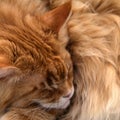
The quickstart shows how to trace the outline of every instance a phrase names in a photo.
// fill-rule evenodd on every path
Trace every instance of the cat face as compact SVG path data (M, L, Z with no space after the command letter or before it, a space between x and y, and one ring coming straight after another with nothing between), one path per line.
M42 97L41 97L42 99L41 100L35 99L34 101L41 104L43 107L48 108L52 108L63 109L67 107L70 103L70 100L73 95L74 91L74 89L72 81L73 79L71 75L72 75L72 68L69 67L66 75L64 76L63 74L65 73L60 74L62 75L60 79L59 77L57 80L56 74L54 77L54 74L50 73L49 72L46 79L48 80L42 81L44 82L40 84L43 86L39 88L43 88L42 87L44 88L40 90L40 92Z
M65 21L70 11L70 7L68 3L54 10L49 12L42 16L26 14L22 15L23 11L20 12L15 6L12 10L10 6L4 14L4 7L0 9L0 17L3 17L4 21L0 21L0 39L0 54L0 99L4 99L0 103L0 110L12 107L28 107L34 104L37 104L45 108L50 108L62 109L66 108L70 104L70 100L74 93L72 64L70 56L68 52L62 47L60 43L57 39L57 35L61 26ZM60 13L64 11L64 16ZM11 18L9 21L9 16ZM19 13L19 18L18 16Z
M54 73L51 69L51 71L46 73L46 75L41 74L43 73L37 73L36 75L36 72L28 76L28 78L22 78L24 81L22 85L20 85L18 84L17 88L16 87L16 91L20 91L20 89L17 89L18 88L19 88L23 89L21 91L26 90L27 95L23 98L18 100L19 101L15 102L13 106L17 106L21 107L19 105L25 106L31 104L36 103L40 105L45 108L51 108L62 109L66 108L70 104L70 100L73 95L74 91L72 80L73 79L71 75L72 75L72 68L69 68L67 73L66 74L62 73L60 77L54 74ZM27 81L31 81L29 83L29 85ZM18 92L15 93L18 94ZM50 68L53 69L55 68ZM64 74L65 76L62 75ZM23 102L26 101L28 102ZM26 80L26 84L25 82ZM28 94L29 93L31 94Z
M21 71L17 71L19 72L15 74L17 75L13 75L9 81L8 85L7 85L9 90L13 91L13 93L10 93L12 97L9 101L13 108L14 107L27 107L33 104L37 104L45 108L53 109L51 108L60 109L65 109L70 104L70 100L73 95L74 91L73 85L72 68L72 67L69 63L69 67L65 65L63 68L56 69L53 65L49 71L47 68L47 72L44 68L44 72L42 71L36 70L31 72L31 71L26 74L27 73L21 73ZM12 76L12 74L11 72L9 76ZM12 83L12 88L10 88L11 84ZM13 67L13 71L16 72ZM60 71L61 69L66 71ZM9 73L11 70L9 71L8 69ZM14 84L13 82L14 79ZM66 68L67 67L69 68Z

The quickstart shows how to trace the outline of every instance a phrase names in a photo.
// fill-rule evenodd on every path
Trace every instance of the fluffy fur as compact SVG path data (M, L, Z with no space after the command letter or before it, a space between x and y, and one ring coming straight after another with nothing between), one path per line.
M73 14L68 24L68 33L70 38L69 40L68 49L71 54L74 66L74 73L75 95L69 110L60 120L115 120L119 120L120 112L120 1L118 0L73 0ZM53 0L53 6L58 6L65 0Z
M52 11L48 12L43 15L40 15L48 9L41 9L45 7L46 3L42 3L41 6L41 1L35 0L37 1L27 0L0 0L0 120L54 120L56 115L62 111L60 110L66 108L69 104L74 91L72 81L73 77L72 72L72 64L70 56L65 47L61 45L57 38L57 33L65 21L70 11L70 3L64 5ZM66 11L62 16L62 11ZM58 21L55 19L57 14Z

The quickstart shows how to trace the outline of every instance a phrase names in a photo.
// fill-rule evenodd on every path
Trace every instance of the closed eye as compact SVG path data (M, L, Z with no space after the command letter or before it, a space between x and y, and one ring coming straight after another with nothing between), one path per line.
M53 88L58 89L58 85L52 85Z

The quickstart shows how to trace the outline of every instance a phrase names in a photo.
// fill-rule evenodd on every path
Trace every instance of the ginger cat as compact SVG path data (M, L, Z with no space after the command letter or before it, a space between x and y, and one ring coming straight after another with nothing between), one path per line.
M34 0L36 1L28 0L0 0L0 120L54 120L61 110L66 108L69 106L71 97L72 97L74 92L73 81L73 70L71 58L65 47L61 45L61 44L58 40L58 33L60 29L65 22L70 12L71 7L70 2L67 3L49 12L43 13L47 10L41 10L41 5L40 1Z

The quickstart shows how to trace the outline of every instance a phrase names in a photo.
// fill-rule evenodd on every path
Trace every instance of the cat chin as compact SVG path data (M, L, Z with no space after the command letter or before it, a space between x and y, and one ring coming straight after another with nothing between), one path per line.
M36 103L41 105L40 106L44 107L42 108L53 109L63 109L67 108L70 104L70 99L62 98L57 102L53 103L48 103L42 102L39 100L32 100Z
M44 108L55 109L64 109L68 107L70 103L70 100L66 100L65 102L63 99L63 101L56 103L51 103L41 104Z
M61 109L64 109L68 107L70 103L70 100L68 101L63 104L63 106L61 106Z

